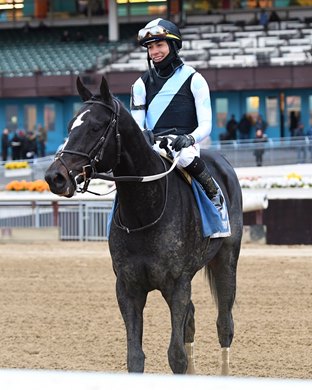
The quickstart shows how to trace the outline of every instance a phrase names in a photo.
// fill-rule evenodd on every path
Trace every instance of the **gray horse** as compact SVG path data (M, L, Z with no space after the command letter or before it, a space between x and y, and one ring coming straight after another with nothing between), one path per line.
M191 283L195 273L204 268L218 308L217 330L222 353L222 374L229 373L229 352L234 333L232 312L236 291L236 272L242 236L242 199L240 185L231 164L220 154L208 151L201 154L213 176L221 187L228 209L232 236L221 238L203 237L201 218L192 189L178 171L174 169L169 175L163 175L170 167L170 163L162 158L151 147L128 111L110 92L106 80L102 79L99 95L94 95L77 79L77 89L84 103L78 113L69 124L69 139L46 173L46 179L52 192L61 196L72 197L77 189L77 184L83 184L86 191L90 178L98 177L110 178L107 173L111 172L116 183L117 195L109 236L109 246L116 279L116 291L119 307L125 323L127 338L127 363L129 372L143 372L145 357L142 347L143 313L148 293L153 290L159 290L170 308L172 329L168 355L169 363L173 373L194 373L193 348L195 331L194 306L191 299ZM160 175L158 180L144 181L152 175Z

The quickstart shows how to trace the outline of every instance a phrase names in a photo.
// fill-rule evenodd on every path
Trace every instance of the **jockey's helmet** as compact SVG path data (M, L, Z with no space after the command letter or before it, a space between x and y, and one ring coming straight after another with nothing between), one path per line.
M138 43L142 46L146 47L148 43L157 41L162 40L172 41L176 43L178 49L181 49L182 45L182 37L179 28L175 24L170 21L159 18L151 21L143 28L138 32Z

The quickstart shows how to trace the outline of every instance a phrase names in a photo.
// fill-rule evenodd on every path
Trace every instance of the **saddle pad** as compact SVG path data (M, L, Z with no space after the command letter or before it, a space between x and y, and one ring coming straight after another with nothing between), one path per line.
M214 180L216 184L220 190L224 199L222 207L220 211L218 211L206 194L199 182L192 178L192 187L197 203L201 215L202 223L202 229L204 237L216 238L227 237L231 235L231 231L226 203L221 189L216 181Z
M194 179L193 179L191 184L198 207L201 215L202 221L202 229L204 237L217 238L226 237L231 235L231 232L228 214L225 199L223 203L221 211L218 211L206 194L201 185ZM107 236L108 238L113 217L113 216L117 206L117 197L116 195L112 209L108 217L107 226ZM218 187L223 195L222 191L218 184L215 182Z

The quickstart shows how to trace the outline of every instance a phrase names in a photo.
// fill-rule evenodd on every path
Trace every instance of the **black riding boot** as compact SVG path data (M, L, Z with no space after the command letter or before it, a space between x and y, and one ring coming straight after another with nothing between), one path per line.
M219 212L222 207L223 202L223 198L219 189L216 185L205 164L204 161L197 157L196 156L192 163L186 167L184 169L200 183L204 189L207 195Z

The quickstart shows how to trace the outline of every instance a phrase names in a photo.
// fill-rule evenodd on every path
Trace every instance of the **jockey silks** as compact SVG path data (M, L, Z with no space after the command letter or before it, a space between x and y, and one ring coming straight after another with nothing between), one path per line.
M153 68L154 76L154 82L151 81L148 71L142 75L142 79L145 85L146 95L146 101L145 105L146 115L146 128L152 130L156 134L172 128L178 129L175 135L191 133L198 126L194 98L190 86L192 77L196 71L191 66L183 65L177 69L173 75L169 78L165 78L159 77ZM180 114L183 109L183 118Z

